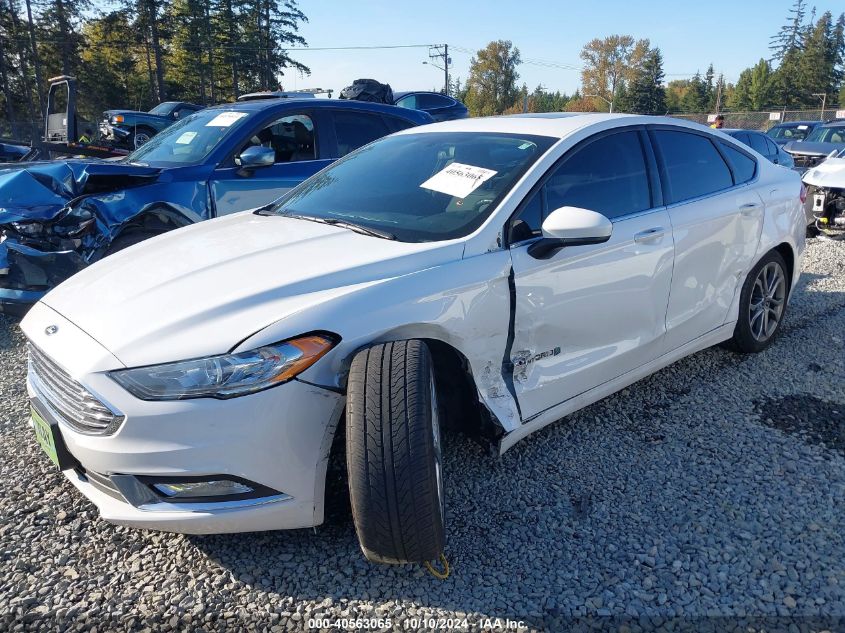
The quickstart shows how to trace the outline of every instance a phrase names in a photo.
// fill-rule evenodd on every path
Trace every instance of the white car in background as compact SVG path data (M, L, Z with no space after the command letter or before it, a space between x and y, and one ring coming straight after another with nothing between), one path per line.
M727 341L739 352L760 352L776 337L801 268L805 231L801 179L719 132L675 119L619 115L539 115L457 120L415 128L372 143L307 180L274 206L180 229L126 250L88 268L46 295L21 323L30 345L29 391L37 440L76 487L99 507L102 517L117 524L187 533L239 532L316 526L323 521L327 463L335 434L343 429L354 523L366 558L382 562L428 561L443 553L446 520L440 452L441 423L489 434L504 452L521 438L693 352Z
M805 172L802 177L807 189L807 198L805 204L806 221L811 232L820 232L829 236L845 237L845 149L833 153L817 166Z

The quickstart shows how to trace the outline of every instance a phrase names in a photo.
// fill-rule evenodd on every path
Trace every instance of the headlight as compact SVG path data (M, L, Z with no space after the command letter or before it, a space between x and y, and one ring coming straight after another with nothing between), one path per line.
M112 123L123 123L124 121L124 116L122 115L116 115L112 117Z
M335 345L337 340L326 335L308 335L250 351L109 372L109 376L135 396L143 400L175 400L205 397L224 399L253 393L288 381L312 365Z

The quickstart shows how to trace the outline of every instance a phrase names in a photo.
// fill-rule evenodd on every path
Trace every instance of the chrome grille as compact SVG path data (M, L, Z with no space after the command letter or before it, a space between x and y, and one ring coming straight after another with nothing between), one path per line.
M116 414L75 380L35 345L28 343L29 362L28 369L31 384L47 405L65 422L73 429L86 434L106 435L114 433L124 418Z

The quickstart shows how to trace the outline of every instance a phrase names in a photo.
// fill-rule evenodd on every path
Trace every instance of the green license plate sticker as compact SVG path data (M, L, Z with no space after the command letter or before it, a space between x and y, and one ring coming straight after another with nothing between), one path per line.
M31 417L34 424L34 428L37 442L55 465L59 468L59 460L52 429L49 423L43 419L39 413L35 409L31 407Z

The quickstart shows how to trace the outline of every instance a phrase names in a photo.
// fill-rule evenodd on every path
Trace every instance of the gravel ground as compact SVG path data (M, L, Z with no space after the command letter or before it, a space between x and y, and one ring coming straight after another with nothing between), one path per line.
M13 320L0 320L0 487L0 629L90 629L219 630L231 628L305 630L310 618L390 618L396 630L410 630L413 617L466 618L470 630L505 627L507 618L541 630L613 622L631 628L735 628L743 617L774 617L766 630L785 629L793 616L800 629L843 630L845 622L845 243L810 240L803 275L780 340L763 355L741 357L718 348L699 353L526 439L499 460L463 436L445 438L449 578L441 582L417 566L379 567L364 562L348 516L315 530L196 538L109 526L39 452L28 424L23 339Z

